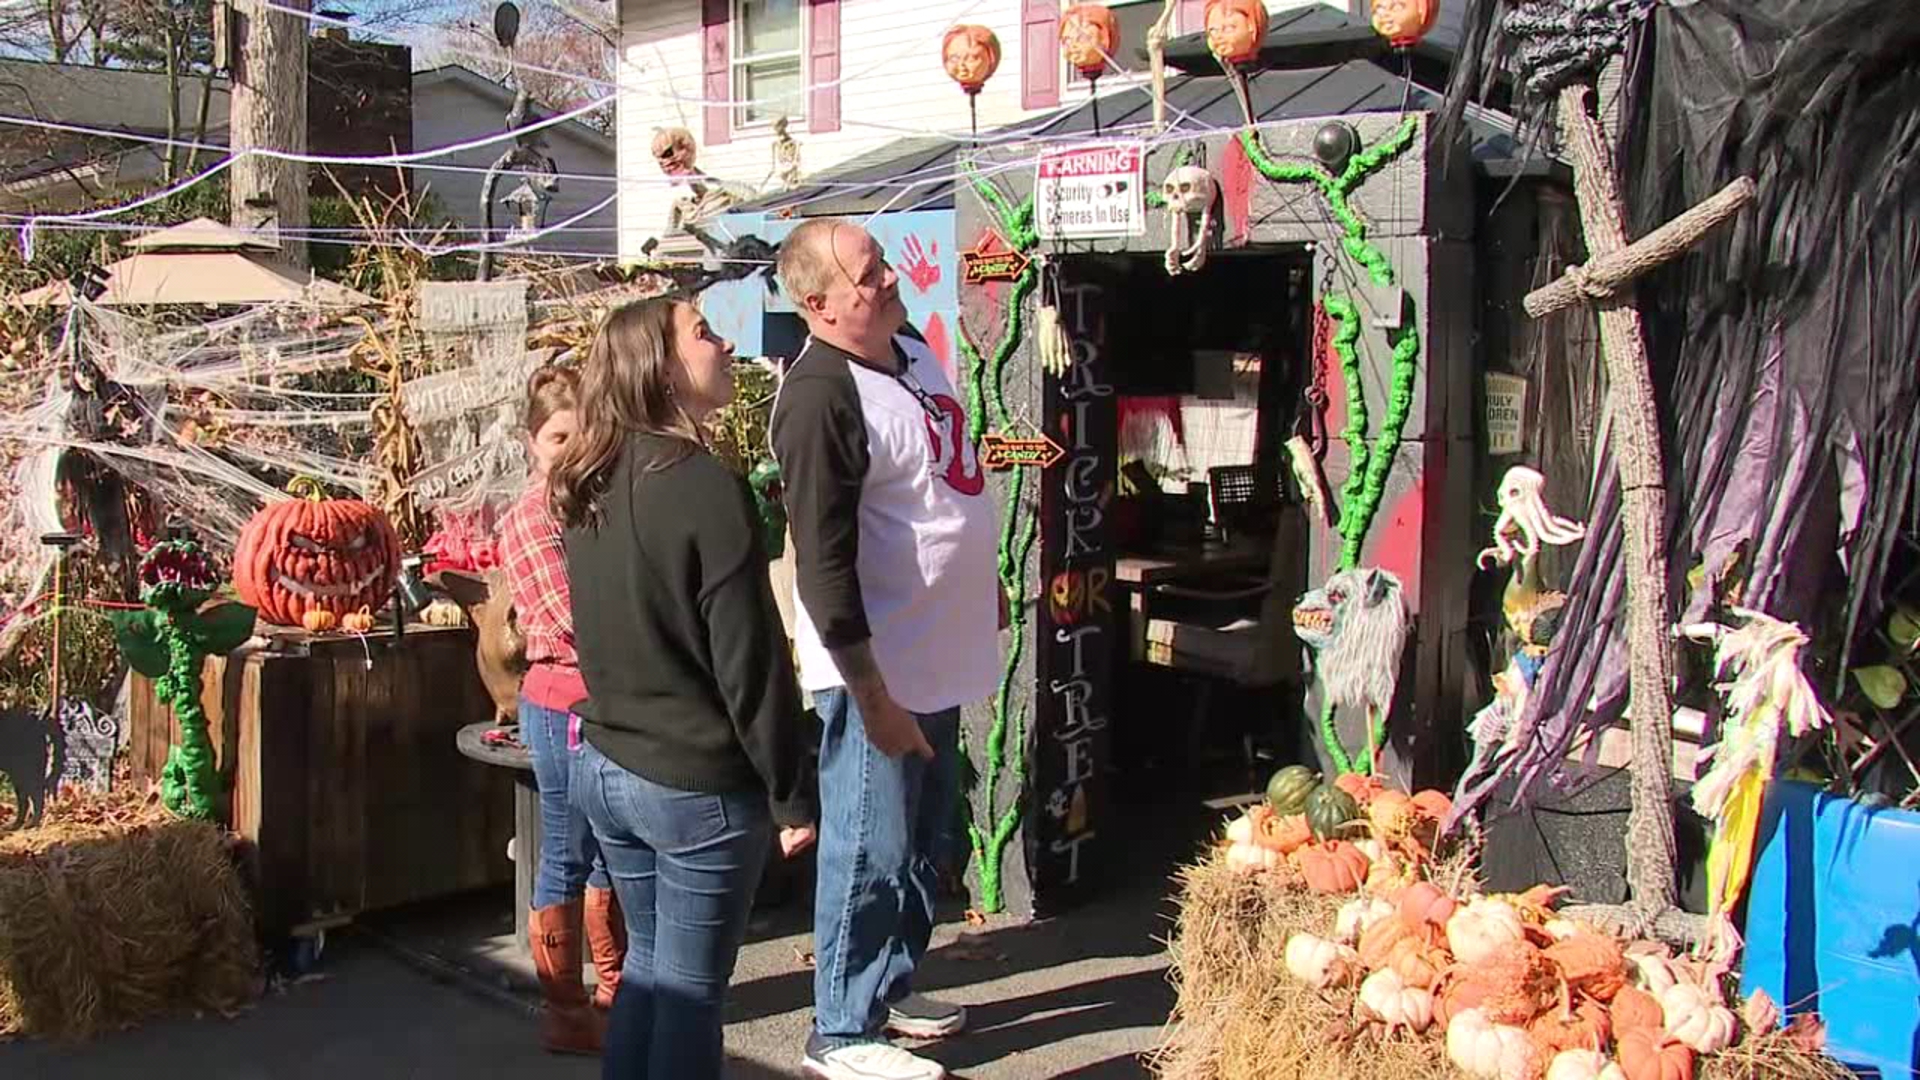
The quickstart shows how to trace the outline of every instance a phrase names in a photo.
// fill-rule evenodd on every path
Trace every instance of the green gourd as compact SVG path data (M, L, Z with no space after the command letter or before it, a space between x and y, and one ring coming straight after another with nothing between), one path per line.
M1292 765L1279 770L1272 776L1266 789L1266 801L1277 816L1288 816L1303 813L1309 796L1320 785L1321 775L1302 765Z
M1317 839L1324 841L1338 836L1345 825L1359 818L1359 807L1352 797L1333 784L1323 784L1315 789L1307 798L1304 811L1309 827Z

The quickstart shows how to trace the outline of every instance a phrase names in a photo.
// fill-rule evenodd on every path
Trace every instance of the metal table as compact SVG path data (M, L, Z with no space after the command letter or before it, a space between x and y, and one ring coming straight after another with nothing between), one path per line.
M519 740L517 727L500 727L490 721L467 725L457 732L456 745L461 755L486 764L511 770L514 778L514 837L510 854L515 866L514 881L514 920L516 941L522 950L529 948L528 919L535 876L540 858L541 830L539 794L529 751ZM485 733L497 730L513 733L513 742L492 746L484 740Z

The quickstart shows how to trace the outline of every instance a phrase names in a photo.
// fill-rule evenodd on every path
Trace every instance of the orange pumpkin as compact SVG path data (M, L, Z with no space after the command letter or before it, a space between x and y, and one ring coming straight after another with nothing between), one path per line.
M1602 1050L1608 1045L1612 1035L1609 1017L1604 1008L1595 1002L1582 1001L1569 1010L1549 1009L1528 1026L1529 1036L1540 1051L1542 1060L1551 1061L1554 1055L1565 1050Z
M1439 12L1439 0L1371 0L1371 25L1394 48L1406 48L1418 43L1432 28Z
M1384 782L1375 776L1352 773L1341 774L1334 781L1335 786L1348 795L1362 808L1366 808L1374 797L1386 789Z
M1421 881L1411 885L1399 895L1396 907L1398 917L1410 927L1436 943L1444 940L1446 923L1458 906L1455 900L1431 882Z
M1450 799L1444 794L1438 791L1429 789L1418 792L1411 796L1411 802L1422 815L1437 822L1443 820L1451 813L1452 807Z
M1600 933L1580 932L1547 946L1545 953L1548 958L1558 964L1570 988L1601 1002L1611 1001L1627 980L1626 960L1621 946L1615 939Z
M1408 986L1423 989L1430 989L1438 982L1448 960L1443 951L1430 947L1416 937L1405 937L1394 943L1386 965ZM1395 920L1381 920L1389 923Z
M1456 964L1443 979L1438 1003L1448 1019L1469 1008L1481 1009L1492 1023L1525 1026L1544 1011L1566 1001L1565 988L1556 968L1536 947L1522 940L1506 943L1480 963L1469 966Z
M1368 926L1361 934L1357 948L1362 962L1369 970L1377 970L1391 966L1395 950L1404 942L1419 940L1411 929L1397 919L1383 918Z
M1284 855L1292 853L1313 840L1304 815L1277 815L1266 804L1258 804L1247 811L1252 827L1252 840L1258 846Z
M961 24L950 27L944 36L941 49L944 68L949 76L969 94L977 94L998 68L1002 54L1000 42L991 29L980 25Z
M302 615L300 621L302 626L311 633L325 633L334 629L338 620L332 611L322 608L316 608L305 611Z
M1370 866L1366 857L1349 842L1330 840L1325 842L1301 847L1292 856L1309 888L1321 893L1345 893L1357 891L1365 880Z
M275 625L302 626L305 613L320 608L339 618L366 606L381 605L392 590L400 565L399 541L386 515L363 501L326 499L322 490L312 481L297 480L289 487L306 496L270 504L256 513L242 529L233 558L235 588L242 602L256 608L262 618Z
M1224 65L1245 63L1256 58L1267 34L1269 18L1265 0L1207 0L1204 24L1208 48Z
M1060 39L1066 60L1085 78L1095 79L1104 72L1109 57L1117 57L1120 44L1118 19L1105 5L1093 3L1078 3L1066 9L1061 18Z
M349 632L363 634L370 632L375 624L375 618L368 606L362 606L357 612L353 612L341 617L340 624L343 629Z
M1664 1011L1656 998L1651 994L1634 986L1628 985L1621 988L1610 1001L1610 1011L1615 1030L1621 1033L1641 1029L1648 1029L1659 1032L1664 1030Z
M1694 1056L1690 1048L1669 1038L1657 1028L1637 1028L1618 1034L1616 1042L1616 1058L1627 1080L1694 1080Z

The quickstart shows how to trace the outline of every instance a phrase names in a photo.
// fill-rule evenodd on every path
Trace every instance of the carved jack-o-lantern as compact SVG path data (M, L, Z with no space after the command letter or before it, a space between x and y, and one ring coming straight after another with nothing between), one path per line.
M1117 17L1102 4L1080 3L1069 8L1063 13L1060 26L1060 38L1065 59L1083 76L1090 79L1097 78L1105 69L1108 57L1117 55L1120 43Z
M1083 607L1085 588L1085 577L1077 571L1062 571L1053 577L1049 591L1049 600L1053 622L1064 625L1071 625L1079 621Z
M696 154L696 145L692 133L682 126L656 130L651 141L651 152L663 173L672 177L693 173Z
M998 69L1002 53L1000 42L992 30L984 26L963 24L951 27L945 34L942 44L943 65L948 75L969 94L976 94Z
M1246 63L1256 58L1267 33L1269 17L1264 0L1208 0L1205 11L1205 30L1209 50L1224 64Z
M1371 0L1371 21L1373 28L1395 48L1405 48L1414 45L1432 29L1438 14L1438 0Z
M362 608L382 605L391 591L399 571L400 549L393 527L384 514L363 501L324 499L317 483L295 481L308 497L291 499L264 507L249 520L237 541L234 558L235 587L242 601L256 608L262 618L276 625L301 626L308 611L325 610L337 619Z

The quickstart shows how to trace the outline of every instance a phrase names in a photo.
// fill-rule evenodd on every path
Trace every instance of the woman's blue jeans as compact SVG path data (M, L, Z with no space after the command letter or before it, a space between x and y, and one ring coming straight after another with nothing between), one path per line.
M603 1051L604 1080L720 1080L723 1067L722 1008L760 877L772 843L774 828L766 794L759 789L719 795L684 791L651 782L608 759L589 743L584 743L574 757L573 795L592 823L628 927L628 949Z
M522 697L518 712L521 736L530 753L540 800L541 842L531 904L536 910L582 898L586 887L607 888L610 882L588 820L570 796L570 774L572 753L569 748L570 712L542 707Z

